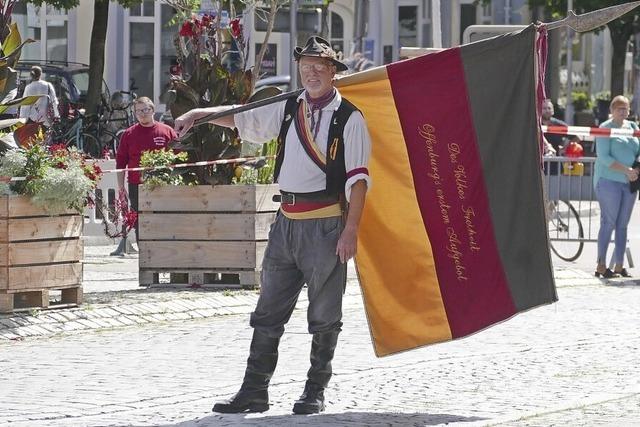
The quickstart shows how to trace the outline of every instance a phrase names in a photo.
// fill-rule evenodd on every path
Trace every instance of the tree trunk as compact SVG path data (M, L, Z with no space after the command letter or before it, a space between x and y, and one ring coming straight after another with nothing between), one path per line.
M631 35L625 32L617 31L610 26L610 32L613 49L613 53L611 61L611 94L612 98L615 96L624 94L624 70L627 46L630 36Z
M105 45L108 19L109 0L95 0L94 5L94 17L90 45L89 82L86 105L86 111L88 114L97 113L102 99L102 87L104 68Z

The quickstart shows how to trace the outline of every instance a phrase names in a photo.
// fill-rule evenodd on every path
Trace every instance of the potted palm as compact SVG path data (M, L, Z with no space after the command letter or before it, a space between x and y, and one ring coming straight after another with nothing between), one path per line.
M139 214L140 234L139 251L140 285L158 284L160 273L171 273L174 284L178 280L190 285L254 286L258 284L260 266L270 223L279 206L271 200L277 189L275 185L255 183L255 171L235 164L226 164L182 169L171 172L151 172L139 195ZM212 13L192 14L190 2L170 1L181 17L180 30L175 39L177 60L165 99L174 118L193 108L245 103L279 93L276 88L265 88L253 94L254 83L260 70L249 66L241 14L235 12L236 2L220 2L218 10ZM189 155L181 160L164 152L148 153L142 160L143 165L155 166L180 161L196 162L238 158L242 152L241 141L234 130L208 125L203 125L174 147ZM268 15L268 28L272 28L276 12L283 0L270 0L271 9ZM223 5L229 12L229 23L223 21ZM163 185L172 181L183 185ZM175 174L183 175L180 180L175 181ZM261 46L268 45L266 38Z

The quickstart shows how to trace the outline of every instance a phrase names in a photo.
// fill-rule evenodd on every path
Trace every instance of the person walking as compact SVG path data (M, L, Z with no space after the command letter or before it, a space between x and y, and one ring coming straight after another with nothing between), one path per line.
M601 214L597 248L597 265L595 273L596 277L610 278L622 276L631 277L627 270L622 266L627 242L627 229L637 193L630 188L630 182L637 181L639 170L632 167L636 159L640 154L640 143L637 137L619 137L596 137L596 156L594 179L595 192L599 203ZM610 104L611 118L600 125L601 128L638 130L638 126L633 122L626 120L630 110L630 102L625 96L615 96ZM615 264L614 271L606 267L606 257L611 235L615 230L615 243L613 260Z
M342 96L333 84L335 73L347 71L347 66L338 60L336 53L325 39L313 35L303 47L296 47L293 53L304 90L299 97L217 119L210 123L238 129L241 138L246 141L262 143L278 137L278 153L275 164L274 179L279 184L280 194L277 198L281 205L271 229L262 267L260 296L249 323L254 328L244 379L239 391L229 400L215 404L212 411L224 413L261 412L269 409L268 386L277 364L279 342L304 284L308 287L308 331L312 336L309 368L303 393L293 406L294 414L318 413L325 409L324 392L332 375L332 362L342 324L342 298L346 282L346 262L356 254L357 233L367 191L371 183L367 168L371 143L366 123L360 111ZM181 137L191 128L196 120L212 113L228 110L230 105L191 110L175 120L175 129ZM342 215L346 208L346 220Z
M30 72L31 81L24 89L23 97L38 95L42 95L36 102L30 105L25 105L20 107L19 117L28 119L28 122L37 123L41 124L47 128L51 126L53 117L59 118L58 101L55 90L52 84L42 79L42 68L38 66L32 66Z
M149 97L139 97L134 100L132 106L138 123L130 127L122 134L116 155L116 169L140 167L141 154L145 151L162 149L168 146L171 141L176 139L177 135L172 127L154 120L155 105ZM128 198L130 206L133 211L138 211L138 186L142 183L141 173L137 171L128 171L127 175L128 187ZM124 172L117 172L118 190L125 189L124 183L125 179ZM136 220L135 231L137 242L139 235L138 222Z

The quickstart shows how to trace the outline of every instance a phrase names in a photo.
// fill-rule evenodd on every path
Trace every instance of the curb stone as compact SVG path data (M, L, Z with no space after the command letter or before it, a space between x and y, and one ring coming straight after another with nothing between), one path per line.
M27 337L48 337L64 333L74 333L92 330L102 330L155 323L209 318L218 316L251 314L257 301L259 292L248 290L236 290L229 292L194 290L162 290L152 288L121 291L98 292L85 294L85 301L80 307L25 312L0 316L0 340L18 340ZM557 287L596 286L617 286L638 285L640 282L619 279L607 280L598 279L586 272L573 269L557 269L554 273ZM356 278L349 278L345 298L361 298L360 288ZM296 310L304 309L308 302L306 292L302 291Z
M96 300L101 301L105 298L99 295L94 299L91 294L85 294L85 303L79 307L39 311L34 315L32 311L0 316L0 340L17 340L29 337L47 337L67 333L109 329L145 324L208 318L220 316L250 314L253 310L258 298L258 291L234 291L226 295L209 291L190 291L170 292L153 290L146 294L136 289L136 298L131 298L125 291L116 296L112 302L92 302ZM346 297L359 297L360 293L357 281L349 280L353 282L347 288ZM302 291L296 310L305 308L308 302L306 293Z

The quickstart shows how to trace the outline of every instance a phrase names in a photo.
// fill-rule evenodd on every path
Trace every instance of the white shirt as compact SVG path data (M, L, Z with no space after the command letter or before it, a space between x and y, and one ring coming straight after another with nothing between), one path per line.
M278 179L280 189L287 192L302 193L320 191L326 189L326 175L311 159L304 149L297 135L293 122L288 130L286 138L284 159ZM345 198L350 201L351 186L359 180L365 180L369 189L371 182L367 169L371 148L371 141L366 123L361 113L356 111L349 117L344 129L344 143L345 165L348 178L345 187ZM248 142L257 143L265 143L277 137L284 118L285 101L278 103L235 114L234 119L237 128L242 139ZM342 100L340 93L336 89L336 97L324 108L316 140L316 144L321 152L326 155L327 142L331 117L340 105ZM305 96L304 92L298 97L299 101ZM316 111L316 121L320 111Z
M34 80L25 87L23 97L38 95L44 95L33 104L20 107L20 117L30 119L35 122L42 123L46 126L51 126L51 118L48 112L49 102L51 102L51 106L54 117L59 117L58 103L54 87L51 83L43 80Z

